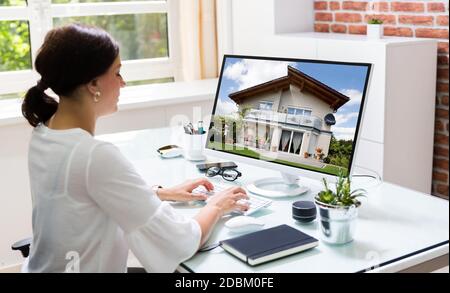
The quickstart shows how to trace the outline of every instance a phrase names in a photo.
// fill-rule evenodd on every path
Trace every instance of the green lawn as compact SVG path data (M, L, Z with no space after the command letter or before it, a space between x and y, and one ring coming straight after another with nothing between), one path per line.
M327 165L323 168L320 168L302 164L287 161L278 159L274 160L270 158L262 156L258 153L254 151L247 149L242 149L236 150L233 145L227 144L224 145L224 149L222 144L217 142L211 143L209 143L209 148L213 148L217 150L223 150L229 153L241 155L248 157L279 163L290 166L303 168L304 169L328 173L334 175L339 175L340 170L343 170L345 175L347 175L348 170L345 168L333 165Z

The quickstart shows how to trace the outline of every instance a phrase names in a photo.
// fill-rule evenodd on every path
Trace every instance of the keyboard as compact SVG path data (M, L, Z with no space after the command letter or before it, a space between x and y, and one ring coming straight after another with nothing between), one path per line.
M232 213L238 213L247 216L252 214L261 209L269 206L272 202L272 200L261 197L251 194L247 194L249 198L248 200L241 200L249 204L249 208L246 212L236 211ZM197 194L204 194L208 196L208 197L212 196L216 193L235 186L236 185L232 185L220 184L214 183L214 190L210 192L206 190L205 186L200 186L193 190L192 193Z

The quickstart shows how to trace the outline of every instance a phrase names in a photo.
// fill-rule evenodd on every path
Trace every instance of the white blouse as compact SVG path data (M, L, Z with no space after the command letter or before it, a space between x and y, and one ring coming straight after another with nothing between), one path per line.
M129 248L148 272L173 272L179 264L193 255L200 245L201 231L197 221L180 215L167 203L161 201L117 148L112 144L96 140L87 132L81 129L53 130L42 124L34 129L29 150L29 171L33 212L32 218L33 232L33 241L28 259L22 270L27 272L125 272Z

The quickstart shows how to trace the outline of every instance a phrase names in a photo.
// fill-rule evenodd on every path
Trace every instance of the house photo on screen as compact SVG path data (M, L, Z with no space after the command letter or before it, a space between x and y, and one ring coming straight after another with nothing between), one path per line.
M348 173L355 146L355 140L360 120L371 65L365 64L261 57L225 56L220 77L207 144L208 148L234 154L334 175L341 172Z

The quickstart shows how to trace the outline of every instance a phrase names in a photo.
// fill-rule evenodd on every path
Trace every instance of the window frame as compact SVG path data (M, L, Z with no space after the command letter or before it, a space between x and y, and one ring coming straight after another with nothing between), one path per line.
M270 101L259 101L259 110L273 111L271 110L273 110L274 102ZM267 106L270 105L270 109L265 108L261 108L262 104L263 105Z
M300 116L311 117L312 115L312 109L310 108L305 108L292 106L288 106L287 109L288 116L289 115ZM293 109L295 110L295 114L291 114L289 113L289 109ZM309 112L311 114L309 115L304 115L305 111ZM302 111L302 114L299 114L298 111Z
M130 60L122 61L122 67L121 72L127 81L149 80L173 77L175 81L179 80L182 72L181 68L179 40L178 5L178 0L154 1L103 2L68 4L52 4L50 0L28 0L28 6L10 6L0 7L0 21L24 20L29 22L30 47L33 69L0 72L0 95L5 94L23 92L35 84L40 77L34 70L34 62L37 51L42 44L46 34L53 26L53 18L62 17L90 16L159 13L167 13L168 43L169 57Z

